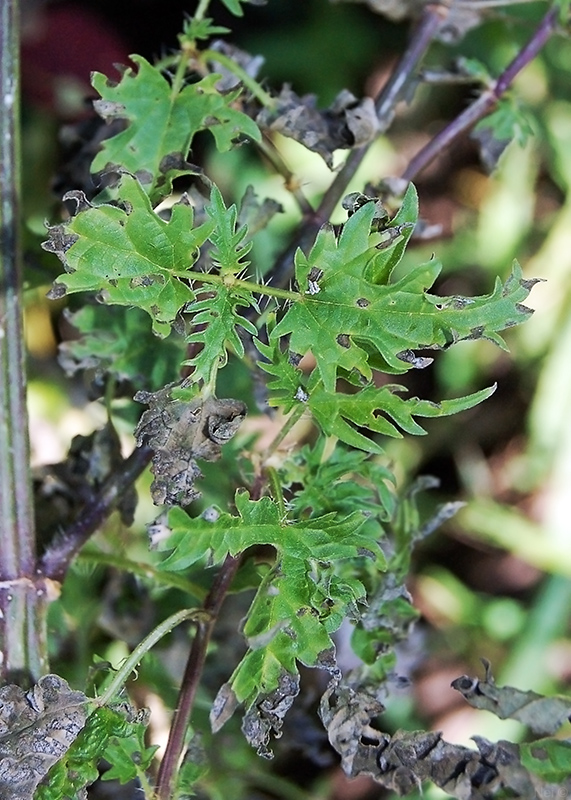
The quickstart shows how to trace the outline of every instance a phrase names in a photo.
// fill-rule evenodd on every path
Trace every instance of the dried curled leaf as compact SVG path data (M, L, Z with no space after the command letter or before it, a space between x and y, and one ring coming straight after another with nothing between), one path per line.
M150 488L155 505L187 505L200 496L200 492L194 488L194 481L202 475L195 459L214 461L221 456L221 446L234 436L247 412L245 404L239 400L195 397L189 400L172 398L173 384L155 393L138 392L134 399L147 404L151 407L143 414L135 433L139 447L145 442L155 451L152 460L152 472L156 476Z
M257 78L259 72L265 60L262 55L253 55L223 40L217 39L210 44L210 50L219 52L226 57L231 59L243 69L246 74L253 78ZM240 80L236 74L219 62L213 61L211 65L212 71L221 76L216 84L216 88L221 94L240 88Z
M119 437L114 427L108 422L104 427L87 436L77 435L72 441L66 460L60 463L41 466L34 470L34 490L39 533L43 541L52 537L55 530L59 530L71 522L82 507L92 501L107 479L123 461ZM137 491L132 487L123 493L117 507L124 525L131 525L137 502Z
M260 696L244 715L242 725L242 731L249 744L257 748L258 755L268 758L272 758L272 751L267 748L272 735L280 739L284 718L300 691L300 679L299 674L292 674L284 669L279 676L277 688L264 696Z
M316 106L316 96L308 95L301 98L286 85L282 89L276 101L276 106L270 110L266 108L261 111L256 120L262 129L278 132L299 142L309 149L321 155L328 165L332 167L332 155L334 150L361 146L373 140L379 130L379 126L373 99L366 97L359 101L347 89L341 92L330 107L320 111Z
M501 719L514 719L524 724L537 734L546 735L554 734L563 724L571 719L571 698L558 696L544 697L532 691L523 691L510 686L498 687L492 675L490 662L482 658L485 669L485 680L463 676L452 681L452 687L461 693L469 704L475 708L490 711Z
M58 676L50 674L43 677L27 692L17 685L8 685L0 688L0 800L32 800L35 789L53 764L63 757L85 724L87 698L83 693L71 690L66 681Z
M385 710L377 696L342 685L332 683L322 698L320 714L332 745L341 757L341 765L348 776L368 775L386 788L403 795L420 789L423 782L430 781L449 794L462 800L490 800L495 797L515 797L539 800L568 795L571 784L569 777L569 740L543 739L538 742L519 746L507 741L491 742L481 737L473 737L478 750L446 742L439 732L398 731L392 736L378 730L371 721ZM553 715L562 719L560 698L556 698ZM546 709L549 700L535 695L533 701L543 699ZM471 680L463 676L452 684ZM491 681L491 686L496 693L500 692ZM492 709L490 705L485 707L497 713L498 707ZM519 695L532 694L509 690ZM490 685L488 673L484 686ZM504 698L509 707L511 698ZM510 712L513 718L521 718Z

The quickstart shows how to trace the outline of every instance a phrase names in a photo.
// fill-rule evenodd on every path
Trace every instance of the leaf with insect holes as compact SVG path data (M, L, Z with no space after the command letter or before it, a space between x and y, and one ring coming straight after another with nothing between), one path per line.
M261 137L258 127L252 119L235 107L241 89L222 94L216 87L221 76L212 74L195 83L185 85L177 93L161 72L142 57L134 54L131 58L138 70L126 69L119 83L114 84L101 73L93 73L92 84L102 98L94 102L97 112L108 121L116 118L127 120L128 124L125 130L104 142L92 165L92 172L127 171L137 176L153 201L157 201L171 193L173 177L183 174L192 174L196 169L186 162L195 133L208 128L215 138L217 150L227 151L241 135L258 142Z
M306 379L297 367L300 359L293 354L281 350L279 340L270 337L270 343L266 344L255 338L255 344L260 353L264 356L265 360L257 362L260 368L273 377L269 379L267 385L269 406L281 406L284 413L289 413L299 400L306 400L308 395L305 389Z
M197 258L199 249L213 230L214 224L211 220L193 229L193 209L183 201L174 205L168 222L159 217L152 209L148 198L139 182L131 175L123 175L120 186L121 205L92 205L79 197L77 212L69 221L50 228L48 241L43 244L44 249L56 253L66 268L67 274L60 276L49 293L51 297L82 291L98 292L105 303L140 307L151 316L155 333L167 335L180 310L196 297L187 280L197 276L189 271Z
M460 297L437 297L426 292L440 273L441 265L435 259L414 268L393 283L387 283L386 265L397 245L379 251L370 232L371 221L375 211L373 203L368 203L347 220L338 239L331 228L322 228L308 257L299 250L296 256L296 277L301 294L291 305L271 333L274 340L289 336L289 350L302 355L311 352L326 390L333 394L338 374L356 371L367 381L371 381L373 369L391 373L402 373L414 367L422 367L431 362L414 354L417 349L444 349L462 340L486 338L505 349L505 344L498 332L526 320L533 311L522 304L536 280L523 280L521 269L516 261L505 284L498 280L491 295L470 298Z

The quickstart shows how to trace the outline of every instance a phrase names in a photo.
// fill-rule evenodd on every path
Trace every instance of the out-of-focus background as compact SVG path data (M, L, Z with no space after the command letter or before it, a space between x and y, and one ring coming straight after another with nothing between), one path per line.
M467 136L457 142L416 179L422 219L442 227L442 236L410 248L402 268L436 254L445 264L437 289L440 294L483 294L492 291L496 275L505 280L516 257L526 276L545 280L533 288L529 303L537 311L528 323L507 332L508 353L484 341L467 342L437 356L433 367L415 374L410 391L435 399L464 394L497 381L498 390L485 404L455 418L430 422L428 436L387 442L387 453L402 484L423 473L438 476L441 488L425 500L427 514L438 502L463 498L467 506L418 549L410 588L423 617L409 646L401 655L403 668L413 670L414 688L390 707L386 720L394 727L431 727L464 744L476 732L494 739L519 735L513 725L467 707L448 685L457 675L481 673L480 656L492 661L497 681L542 692L565 691L571 681L571 366L571 42L557 36L515 80L514 96L531 131L524 145L509 144L492 175L481 166L477 144ZM58 342L68 334L61 305L44 299L51 280L59 273L58 261L38 248L45 235L44 220L60 220L61 166L79 121L90 124L89 75L93 69L118 78L114 64L127 64L130 52L153 60L176 46L184 14L194 11L194 3L177 0L30 1L23 6L23 168L27 293L26 333L29 350L29 397L34 465L52 464L63 459L74 434L87 434L105 421L102 405L92 401L80 376L68 380L56 359ZM251 53L263 55L267 87L289 82L298 94L313 92L325 106L345 87L358 96L376 93L408 40L410 23L393 23L361 4L310 0L272 0L264 7L244 6L245 16L236 20L216 1L211 14L234 32L229 39ZM83 679L93 653L113 662L124 654L115 638L121 624L126 642L153 611L147 591L113 573L79 561L53 614L54 654L72 678ZM391 131L374 145L349 190L401 173L413 154L475 97L474 86L421 86L411 106L401 105ZM244 147L220 156L199 139L195 156L229 196L239 198L250 182L260 194L278 198L286 210L255 249L256 267L264 273L300 217L282 182ZM459 55L480 60L497 76L528 38L548 4L533 1L504 11L493 8L488 21L453 47L435 43L427 62L445 68ZM311 200L316 203L333 176L320 157L283 138L276 143ZM102 534L144 560L143 524L153 518L153 508L142 502L133 531L127 534L114 516ZM326 790L312 787L313 797L379 797L387 795L364 780L347 784L340 774ZM149 685L160 684L159 660L144 669ZM216 497L216 476L205 488L206 496ZM124 447L132 446L125 426ZM60 634L68 625L75 635Z

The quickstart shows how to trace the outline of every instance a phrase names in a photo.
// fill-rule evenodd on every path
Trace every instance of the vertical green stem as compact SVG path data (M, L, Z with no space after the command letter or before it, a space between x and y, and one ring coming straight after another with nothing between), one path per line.
M18 0L0 0L0 181L0 648L2 655L0 666L0 680L32 680L47 669L45 645L45 587L35 584L35 538L29 456L21 295L20 193L19 20Z

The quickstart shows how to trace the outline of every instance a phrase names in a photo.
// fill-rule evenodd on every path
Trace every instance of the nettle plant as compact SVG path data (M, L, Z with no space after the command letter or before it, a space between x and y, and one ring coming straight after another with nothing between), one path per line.
M558 27L568 4L553 3L527 43L497 80L480 64L464 62L459 69L482 89L476 100L417 155L400 178L363 193L345 190L370 143L389 127L397 103L407 94L432 40L459 41L467 28L478 23L487 3L369 3L388 16L420 13L410 44L377 98L359 101L344 94L324 113L288 88L275 95L259 84L255 58L211 38L227 32L206 16L209 0L201 0L193 17L186 19L178 50L155 65L136 55L117 83L95 73L96 110L112 127L91 165L99 189L68 191L64 199L74 208L68 219L50 227L44 249L58 256L65 268L49 293L53 299L80 293L85 304L67 315L78 336L61 347L67 370L93 369L108 412L107 428L74 444L66 474L88 486L87 501L67 527L60 524L31 571L3 575L4 613L19 586L42 600L24 645L37 654L19 667L8 622L4 622L4 676L10 683L0 690L2 726L1 798L83 798L103 758L111 765L105 777L138 782L137 792L164 800L209 791L199 738L190 721L211 635L228 591L250 591L241 630L247 648L211 704L210 723L216 734L240 708L244 737L264 757L300 690L299 665L327 673L319 715L348 775L370 775L384 786L403 794L429 780L456 797L543 796L569 781L569 741L543 738L540 747L477 740L477 751L448 743L434 732L384 734L373 721L382 715L386 694L395 683L395 644L407 637L417 614L405 585L413 545L456 511L457 503L445 504L431 520L421 521L415 499L433 481L424 478L405 491L397 488L382 438L425 433L419 420L457 414L487 399L495 386L441 403L409 396L393 376L429 367L436 353L466 340L485 339L505 349L500 331L525 321L532 312L524 303L535 281L523 279L519 264L484 297L442 296L430 292L443 267L435 257L398 272L411 238L422 233L413 178L441 148L484 118L489 133L502 142L522 133L522 115L502 94ZM92 697L74 689L47 668L44 646L46 592L63 581L75 556L114 509L132 521L134 482L150 462L152 501L163 509L148 529L157 560L145 566L108 554L109 563L178 591L187 601L143 638L118 670L107 674ZM207 130L221 154L239 145L261 153L285 178L303 214L289 249L269 268L249 262L253 241L281 209L249 188L238 204L229 203L202 168L189 162L195 135ZM165 753L155 776L155 748L144 739L148 715L129 704L124 686L148 651L168 632L187 620L195 630ZM496 687L488 664L484 680L459 678L454 685L473 706L522 721L549 737L569 715L569 702ZM272 141L274 131L295 138L331 162L333 150L351 150L316 210L312 207ZM201 463L219 460L223 452L228 492L225 504L200 505ZM249 406L276 415L274 440L264 448L240 429ZM336 661L335 633L348 624L358 666L344 673ZM139 418L132 455L122 459L113 419ZM224 371L238 363L247 388L234 397ZM346 223L333 227L327 220L339 201L347 213ZM242 16L242 0L223 0L227 10Z

